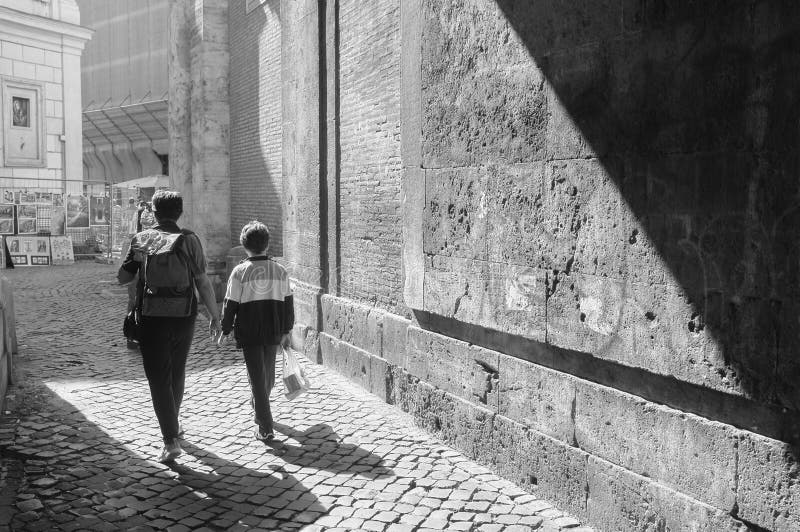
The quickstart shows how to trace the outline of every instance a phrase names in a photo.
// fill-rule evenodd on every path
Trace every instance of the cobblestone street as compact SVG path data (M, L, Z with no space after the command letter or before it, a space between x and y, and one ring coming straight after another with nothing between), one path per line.
M127 349L120 332L125 303L124 291L114 284L116 267L85 262L74 266L8 270L5 274L14 285L20 350L0 427L0 530L367 530L376 531L449 530L510 531L563 529L586 531L575 520L477 465L415 427L410 418L326 369L303 360L315 390L292 402L285 401L278 385L273 396L278 438L269 447L253 439L248 382L240 353L230 346L219 350L205 335L205 320L200 320L187 370L186 395L182 415L185 454L169 467L156 462L161 443L138 353Z

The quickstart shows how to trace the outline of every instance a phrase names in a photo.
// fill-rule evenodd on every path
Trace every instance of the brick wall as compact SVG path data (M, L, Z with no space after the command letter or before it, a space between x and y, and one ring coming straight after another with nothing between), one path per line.
M282 218L283 214L281 152L282 123L281 118L281 24L279 17L280 0L268 0L247 13L244 1L231 2L229 7L231 64L230 83L231 134L230 139L231 245L238 245L238 237L243 223L255 219L265 222L271 230L270 254L278 256L283 255Z
M340 62L341 156L340 181L341 295L358 301L372 303L387 309L395 309L402 301L402 289L400 247L402 225L400 216L400 0L343 0L340 4Z

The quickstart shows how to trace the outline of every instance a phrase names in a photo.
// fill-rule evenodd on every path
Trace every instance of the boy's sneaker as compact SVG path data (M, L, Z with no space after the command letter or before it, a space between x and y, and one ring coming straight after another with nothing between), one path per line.
M274 432L270 431L266 431L260 428L256 428L254 434L256 439L263 442L270 441L275 438Z
M171 442L166 444L159 458L159 462L164 463L168 463L174 461L177 457L181 455L183 451L176 439Z

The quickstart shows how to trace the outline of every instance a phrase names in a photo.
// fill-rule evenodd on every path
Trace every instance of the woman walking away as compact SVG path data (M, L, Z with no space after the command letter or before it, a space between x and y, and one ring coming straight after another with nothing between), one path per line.
M140 336L139 342L145 373L149 384L153 406L162 433L164 448L159 458L162 463L170 462L183 453L178 440L182 432L179 415L184 389L186 360L191 346L198 307L195 286L210 315L209 331L215 340L220 330L219 314L211 283L207 275L204 254L199 238L192 232L178 227L177 222L182 213L183 203L179 192L159 191L153 197L153 211L157 224L152 228L141 231L133 237L129 251L118 272L118 279L121 284L129 283L138 276L136 305L141 309Z

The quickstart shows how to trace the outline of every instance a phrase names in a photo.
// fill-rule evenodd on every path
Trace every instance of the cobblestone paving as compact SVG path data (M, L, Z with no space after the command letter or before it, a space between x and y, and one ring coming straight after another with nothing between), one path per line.
M0 530L271 530L464 531L589 530L567 515L500 478L415 427L411 419L332 372L302 360L316 388L298 400L287 402L277 388L273 401L279 439L268 446L253 439L247 375L240 353L233 348L218 349L208 340L200 323L189 361L182 421L186 433L183 442L184 454L171 467L155 462L161 441L138 353L127 349L120 333L126 293L113 283L115 267L84 262L73 266L5 271L15 288L20 353L17 359L16 378L0 420Z

